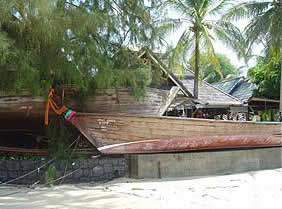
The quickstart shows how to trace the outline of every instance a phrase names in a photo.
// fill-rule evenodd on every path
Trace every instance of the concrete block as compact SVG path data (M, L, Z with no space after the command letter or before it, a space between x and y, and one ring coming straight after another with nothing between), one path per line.
M18 177L18 171L9 171L8 174L10 179L14 179Z
M120 158L119 160L118 158L118 164L122 166L126 165L125 164L125 159L124 158Z
M94 177L98 177L103 176L104 172L103 167L99 166L97 166L93 168L92 173Z
M88 163L89 168L93 168L98 165L98 160L96 159L90 159L89 158Z
M209 151L191 152L183 153L155 154L131 155L127 156L127 176L134 178L152 178L175 177L197 176L220 175L257 170L278 168L282 167L282 147L275 147L273 148L266 148L233 150Z
M0 182L4 182L8 180L8 175L7 171L3 170L0 170Z
M85 177L89 177L91 174L92 173L91 170L90 170L86 168L87 169L82 169L83 173L84 178Z
M89 177L82 177L78 180L80 181L77 181L77 183L84 182L85 183L86 182L90 182L91 181Z
M6 169L7 160L6 162L6 160L0 160L0 169Z
M82 169L79 169L75 171L73 175L74 175L75 178L81 178L83 176L83 172Z
M80 168L88 168L88 160L80 160Z
M98 159L99 161L99 165L102 165L103 167L103 165L108 163L109 161L109 159L105 157L102 157Z
M104 168L105 173L112 173L113 172L113 168L112 164L106 164L105 163Z
M118 158L114 158L110 161L113 161L111 162L113 166L117 166L119 163Z
M69 162L66 160L59 160L61 161L56 161L56 168L60 170L64 171L67 166L67 168L71 167L71 162Z
M11 170L16 171L20 169L20 161L16 160L8 160L6 164L7 168L7 170Z

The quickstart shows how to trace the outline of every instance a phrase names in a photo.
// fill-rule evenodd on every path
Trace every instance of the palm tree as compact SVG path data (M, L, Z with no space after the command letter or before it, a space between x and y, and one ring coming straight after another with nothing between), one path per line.
M194 59L194 66L191 67L195 70L194 89L194 97L198 99L198 89L200 66L201 51L205 51L205 53L208 57L210 62L214 67L215 70L221 75L219 63L216 57L213 45L214 37L213 39L213 34L220 35L220 37L224 39L228 35L222 30L229 25L224 21L218 20L217 22L214 17L218 18L229 3L229 0L188 0L184 1L180 0L167 0L166 4L171 8L174 8L181 16L180 18L171 20L173 26L178 26L186 27L180 38L174 50L170 65L172 65L182 57L185 60L187 60L187 55L191 52L191 48L193 49L192 56Z
M254 43L263 43L265 48L265 56L267 59L273 56L280 56L281 70L282 73L282 0L262 0L260 1L250 1L238 4L231 9L229 11L225 16L228 20L237 20L243 18L250 18L250 23L246 27L244 33L251 48L254 46ZM281 73L280 89L280 120L282 120L282 75Z

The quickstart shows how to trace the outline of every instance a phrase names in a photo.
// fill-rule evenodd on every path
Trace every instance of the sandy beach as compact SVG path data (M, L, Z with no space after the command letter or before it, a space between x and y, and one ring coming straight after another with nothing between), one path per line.
M16 209L23 208L30 209L37 208L56 209L79 208L83 209L90 208L106 209L115 208L125 209L158 208L170 209L175 208L180 209L184 208L201 209L205 208L214 209L224 209L229 208L244 209L248 208L265 209L282 209L282 169L275 169L261 171L221 176L186 178L160 179L145 179L141 180L122 178L108 182L102 183L67 185L63 185L48 187L36 186L35 188L31 188L20 186L0 185L0 209Z

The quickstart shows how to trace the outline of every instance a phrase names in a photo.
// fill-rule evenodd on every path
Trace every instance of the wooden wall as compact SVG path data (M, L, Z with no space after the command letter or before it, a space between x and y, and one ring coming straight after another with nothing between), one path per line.
M144 115L155 115L155 116L159 115L162 108L165 105L169 95L170 91L166 90L162 90L153 88L147 88L146 97L138 100L132 96L129 89L111 89L96 91L95 96L89 98L86 103L84 107L83 112L96 113L121 114Z
M91 113L123 114L144 115L153 115L157 116L164 112L164 108L166 107L168 98L170 95L170 91L151 88L147 88L147 93L145 98L142 98L138 101L132 96L129 89L110 89L97 91L95 95L86 100L85 105L83 102L83 108L81 108L82 102L73 99L69 99L67 92L65 95L65 105L73 110L81 112L81 111ZM17 119L40 118L44 117L46 98L44 97L20 96L0 96L0 119ZM52 110L49 114L54 114Z
M46 99L42 97L22 96L2 96L4 97L0 97L0 120L5 120L10 119L8 120L19 119L41 118L44 116Z

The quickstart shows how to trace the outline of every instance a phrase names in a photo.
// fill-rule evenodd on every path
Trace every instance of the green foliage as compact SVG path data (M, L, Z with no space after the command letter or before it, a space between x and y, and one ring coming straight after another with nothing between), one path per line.
M248 46L248 51L251 51L255 44L253 43L263 43L266 58L272 58L272 53L277 54L280 50L282 33L281 26L282 23L281 18L281 10L279 7L279 1L251 1L241 2L243 3L234 2L236 3L229 11L225 16L226 19L238 21L236 20L246 18L250 20L248 24L245 28L243 34L245 38L246 46Z
M47 185L51 185L53 184L55 179L56 179L57 170L54 163L52 164L50 164L45 172L45 184Z
M80 1L46 0L1 0L0 5L0 90L11 91L29 90L35 95L45 95L52 84L57 83L74 84L82 89L97 88L105 88L119 86L129 86L138 95L139 88L143 89L147 83L139 79L147 79L143 74L143 68L137 65L122 67L122 62L130 56L133 62L137 60L137 55L132 57L131 52L123 49L129 46L153 47L157 36L151 17L154 12L154 4L150 7L144 5L143 1L129 1L123 0L117 1L111 0L107 1L89 0Z
M128 87L132 89L132 93L137 99L145 95L145 87L150 84L150 75L151 73L148 66L142 63L140 59L135 57L135 53L127 49L122 48L112 59L113 63L112 62L113 66L102 72L97 74L96 81L96 88L106 89L110 86L117 88L124 87Z
M240 72L240 71L236 69L234 65L232 65L229 59L229 58L222 54L216 54L216 56L218 60L220 66L222 77L220 75L214 68L214 67L210 62L209 58L206 54L202 54L200 60L200 66L201 78L209 83L212 83L217 82L223 79L229 79L234 78L239 76ZM190 59L190 61L189 61L193 67L193 63L194 59Z
M46 133L45 133L49 140L48 149L48 154L51 158L55 156L57 160L63 159L67 159L69 158L71 149L69 147L73 140L75 139L76 135L75 129L68 123L66 123L62 117L56 117L51 120L49 124L46 128Z
M280 91L280 83L281 73L280 69L281 63L278 56L273 56L272 58L268 60L269 61L265 63L265 59L263 57L259 57L257 61L259 63L254 67L250 69L249 68L248 75L253 83L254 83L258 86L258 90L256 92L256 96L267 97L265 98L275 99L279 99Z

